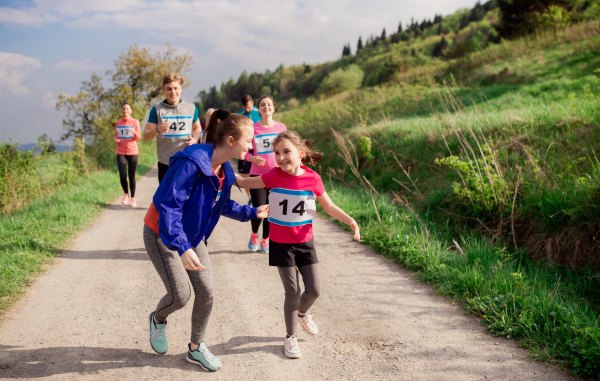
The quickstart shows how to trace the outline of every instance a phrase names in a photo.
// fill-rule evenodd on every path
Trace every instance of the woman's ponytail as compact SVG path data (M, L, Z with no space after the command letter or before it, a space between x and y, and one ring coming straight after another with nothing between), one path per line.
M218 109L213 112L211 116L205 132L205 143L219 144L225 137L232 136L234 140L238 140L242 134L242 127L245 125L252 125L251 119L238 114L231 114L231 112L225 109Z

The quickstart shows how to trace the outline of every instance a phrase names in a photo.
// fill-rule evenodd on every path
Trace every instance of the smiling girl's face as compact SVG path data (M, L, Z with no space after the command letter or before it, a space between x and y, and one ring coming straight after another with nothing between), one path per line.
M123 118L126 118L130 116L132 112L132 110L129 104L126 104L122 106L122 110L121 108Z
M258 107L259 108L259 112L261 115L261 117L267 117L267 118L272 116L275 110L275 108L273 104L273 101L269 98L264 98L260 100L260 103Z
M295 175L302 163L302 159L305 155L305 151L303 148L300 152L298 149L289 139L283 139L278 142L274 149L275 157L277 163L282 170L290 174Z
M254 138L254 130L252 124L248 124L244 130L243 130L242 134L238 140L232 143L230 147L232 157L243 160L246 154L252 147L252 142ZM233 140L232 136L228 138Z

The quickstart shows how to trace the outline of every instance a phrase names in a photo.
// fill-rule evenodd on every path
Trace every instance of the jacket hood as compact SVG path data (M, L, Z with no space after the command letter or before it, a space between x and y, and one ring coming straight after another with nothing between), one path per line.
M195 144L189 146L182 151L178 152L169 159L169 166L173 165L174 161L183 159L192 161L205 176L214 176L212 169L212 162L211 160L214 149L214 144L211 143L207 144ZM223 186L230 187L235 181L235 174L229 162L222 163L225 176L226 184Z

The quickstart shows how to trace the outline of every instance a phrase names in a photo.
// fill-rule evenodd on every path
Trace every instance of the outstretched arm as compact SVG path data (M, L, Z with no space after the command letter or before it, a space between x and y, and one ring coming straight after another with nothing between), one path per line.
M346 213L340 208L334 204L326 192L323 193L323 194L317 197L317 199L323 207L328 214L332 217L350 226L354 233L354 239L360 242L360 230L355 220Z
M236 180L239 187L244 188L253 189L257 189L264 188L265 186L261 176L254 177L244 178L236 174Z

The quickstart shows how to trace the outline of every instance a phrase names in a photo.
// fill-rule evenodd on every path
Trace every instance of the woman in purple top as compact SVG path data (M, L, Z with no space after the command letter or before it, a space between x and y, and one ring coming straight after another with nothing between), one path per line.
M275 103L272 97L264 94L258 101L258 109L261 116L261 120L254 124L253 154L247 153L245 159L252 163L250 173L250 177L254 177L262 175L270 171L274 168L278 166L276 162L272 144L278 134L287 130L286 126L282 123L273 120L273 115L275 111ZM258 250L258 232L261 222L263 225L263 235L260 245L263 253L269 253L269 222L261 218L251 219L252 232L248 247L252 251ZM253 205L264 205L268 204L269 189L265 188L259 189L251 189L251 197Z

